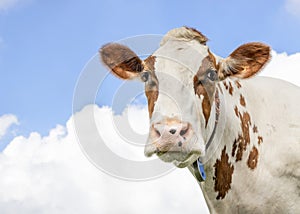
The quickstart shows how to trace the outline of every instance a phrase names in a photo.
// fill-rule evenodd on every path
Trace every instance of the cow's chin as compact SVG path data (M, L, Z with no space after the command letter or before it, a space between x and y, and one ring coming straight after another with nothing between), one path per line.
M159 152L157 155L162 161L167 162L172 162L175 166L179 168L183 168L188 166L194 163L199 157L201 155L199 151L192 151L188 153L176 152L169 152L161 154Z

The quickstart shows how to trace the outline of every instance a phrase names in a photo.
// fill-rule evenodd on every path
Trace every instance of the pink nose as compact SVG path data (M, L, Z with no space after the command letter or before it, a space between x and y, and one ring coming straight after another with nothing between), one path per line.
M189 123L177 121L167 121L169 122L159 123L153 124L151 130L154 140L157 152L179 151L181 151L182 147L184 147L187 141L187 140L191 134L191 127Z

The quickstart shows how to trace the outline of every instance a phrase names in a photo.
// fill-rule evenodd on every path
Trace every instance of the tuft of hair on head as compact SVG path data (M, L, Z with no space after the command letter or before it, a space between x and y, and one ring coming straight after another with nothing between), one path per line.
M168 40L173 39L183 40L188 41L195 40L199 42L201 44L206 45L206 43L208 40L208 38L200 32L194 28L184 26L182 27L173 29L167 32L167 33L163 38L160 44L160 46L163 46Z

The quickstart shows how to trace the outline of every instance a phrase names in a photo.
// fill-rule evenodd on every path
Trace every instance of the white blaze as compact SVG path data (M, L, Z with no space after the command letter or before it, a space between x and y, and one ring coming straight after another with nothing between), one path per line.
M151 120L152 125L163 121L168 118L171 119L175 118L182 122L191 124L192 132L192 136L188 139L186 148L190 150L193 155L183 162L182 166L188 165L195 161L199 154L204 157L205 153L205 145L201 131L202 123L205 123L202 111L202 100L195 94L194 87L194 77L197 73L201 65L202 61L208 54L208 50L207 46L201 44L195 40L188 41L176 40L169 40L154 53L156 57L155 67L155 71L158 81L159 95L154 107L154 109ZM152 141L149 137L148 147L145 148L146 153L151 153L148 151L153 151L156 149L151 145ZM174 165L179 165L179 163Z
M154 53L156 57L155 70L159 85L159 95L155 105L154 112L153 122L163 119L157 117L167 117L171 118L175 117L188 122L192 122L197 116L200 106L198 106L200 100L195 96L193 79L199 68L203 59L208 55L207 47L194 40L190 41L170 40Z

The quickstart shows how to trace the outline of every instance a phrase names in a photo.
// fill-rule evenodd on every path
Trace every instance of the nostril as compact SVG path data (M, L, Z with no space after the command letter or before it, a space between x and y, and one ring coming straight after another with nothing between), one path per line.
M168 131L172 134L175 134L176 133L176 129L172 129Z
M160 132L156 129L155 130L156 134L160 137L161 136Z
M182 136L186 134L188 130L188 128L180 131L180 135Z

